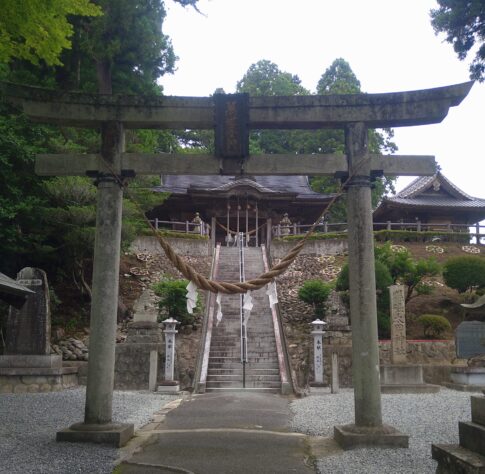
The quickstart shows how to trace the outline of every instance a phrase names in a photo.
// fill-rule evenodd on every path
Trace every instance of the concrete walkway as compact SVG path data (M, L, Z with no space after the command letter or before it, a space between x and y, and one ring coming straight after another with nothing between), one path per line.
M157 473L231 474L314 473L314 469L305 463L311 464L310 446L305 435L290 432L289 425L290 414L289 407L289 399L276 394L241 392L224 392L194 395L186 400L176 409L168 413L163 423L155 429L149 443L130 458L119 466L117 471L126 474L143 473L148 474Z

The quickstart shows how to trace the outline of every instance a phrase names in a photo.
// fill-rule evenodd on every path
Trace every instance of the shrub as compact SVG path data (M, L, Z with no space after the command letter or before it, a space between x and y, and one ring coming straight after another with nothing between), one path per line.
M193 324L195 318L194 315L187 312L187 302L186 298L188 281L183 279L177 280L168 279L168 280L161 281L153 285L153 289L156 295L160 297L159 304L159 313L162 318L168 317L172 317L180 322L182 326ZM199 309L199 305L194 310L196 313Z
M388 287L394 283L388 268L383 262L376 260L375 263L376 290L377 315L378 325L379 337L384 338L389 337L390 324L389 321L389 310L390 300ZM336 286L336 290L345 292L343 296L346 298L349 287L349 271L348 264L345 264L337 280Z
M481 288L485 287L485 260L477 256L461 256L459 257L451 258L444 265L443 277L446 285L457 290L462 293L468 290L471 291L475 287Z
M323 318L325 315L325 304L333 288L333 286L320 280L307 280L301 287L298 293L299 299L306 303L311 304L314 308L314 315L318 318Z
M420 316L417 320L423 327L424 333L425 338L436 338L440 337L442 333L448 330L451 330L451 325L449 321L444 317L440 315L425 314Z

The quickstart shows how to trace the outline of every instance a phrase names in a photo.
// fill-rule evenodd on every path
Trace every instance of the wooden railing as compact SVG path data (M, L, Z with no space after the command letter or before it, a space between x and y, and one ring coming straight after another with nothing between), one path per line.
M485 225L477 224L472 225L462 224L451 224L423 223L418 220L413 222L402 222L404 221L394 222L389 221L383 222L374 222L373 227L374 231L382 230L397 231L434 232L438 234L446 233L447 234L456 234L460 236L468 235L472 242L480 244L485 244ZM273 226L273 236L277 238L292 235L304 235L312 225L301 225L296 223L288 226L280 225ZM338 233L347 231L347 223L333 223L323 222L316 227L316 232L325 233Z
M195 234L199 234L203 236L210 234L210 225L204 222L196 223L188 221L166 221L155 218L150 221L156 230L165 230L174 232Z

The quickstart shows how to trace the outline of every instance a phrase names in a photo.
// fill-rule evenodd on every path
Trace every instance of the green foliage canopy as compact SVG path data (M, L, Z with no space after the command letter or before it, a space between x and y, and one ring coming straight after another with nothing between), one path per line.
M479 288L485 288L485 259L475 256L460 256L449 259L444 265L443 276L446 285L457 290L458 292L463 293L467 291L472 291L474 287Z
M393 280L393 284L402 284L406 286L406 292L405 301L407 302L414 296L413 293L421 294L430 292L431 286L423 284L423 280L427 277L435 276L440 273L441 267L434 257L430 257L426 259L413 260L408 250L402 250L398 252L392 250L390 241L384 245L379 247L375 247L376 259L380 261L387 266Z
M438 315L426 314L422 314L417 320L423 327L424 332L424 336L428 338L438 338L446 331L451 329L451 325L449 321L444 316Z
M333 288L333 285L326 283L321 280L307 280L300 288L298 294L299 299L308 304L312 305L314 309L314 315L318 318L324 318L325 314L325 304Z
M94 17L102 14L101 8L87 0L57 0L53 1L43 0L2 0L2 13L0 17L0 62L7 63L14 58L26 60L36 64L42 59L49 65L57 65L61 64L59 57L63 49L70 48L71 43L70 39L74 32L73 27L68 17L72 15L78 15Z
M485 79L485 2L482 0L437 0L439 7L430 11L431 22L436 34L445 33L446 37L446 41L453 45L454 50L460 60L464 60L470 51L477 45L474 58L469 67L470 77L481 82Z
M180 322L182 326L192 324L194 321L194 315L187 312L187 302L186 298L188 281L184 279L177 280L167 279L156 283L153 287L155 294L160 297L159 304L159 310L161 315L172 317ZM195 311L200 310L199 306L196 306Z

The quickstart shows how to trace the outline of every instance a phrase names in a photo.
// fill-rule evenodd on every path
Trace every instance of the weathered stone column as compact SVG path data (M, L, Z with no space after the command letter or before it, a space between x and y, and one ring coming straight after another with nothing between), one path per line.
M101 170L97 179L97 207L90 324L89 358L84 423L75 424L68 430L57 433L58 441L79 441L104 442L120 446L126 443L133 434L133 425L112 424L112 402L114 379L116 325L117 320L122 206L123 189L120 182L121 166L121 155L124 145L124 136L123 125L119 122L107 122L102 124L102 157Z
M86 392L85 423L90 424L110 423L112 416L112 397L114 378L115 343L117 315L119 275L122 201L122 187L110 173L120 173L121 159L124 143L123 124L112 122L103 124L102 131L102 158L111 169L98 178L96 229L92 286L92 295L89 350L90 354Z
M370 162L367 153L367 128L365 123L350 123L345 130L345 142L350 178L348 184L347 201L350 309L352 332L352 365L355 411L355 424L342 427L335 427L335 438L344 449L358 445L402 446L407 447L407 437L397 434L395 429L382 426L378 339L373 231L371 199Z
M362 426L382 426L379 366L376 296L374 254L374 243L372 221L370 170L370 162L367 158L367 129L364 123L350 124L345 131L345 144L351 178L348 186L347 201L349 264L350 307L352 331L352 346L353 382L355 394L355 424Z

